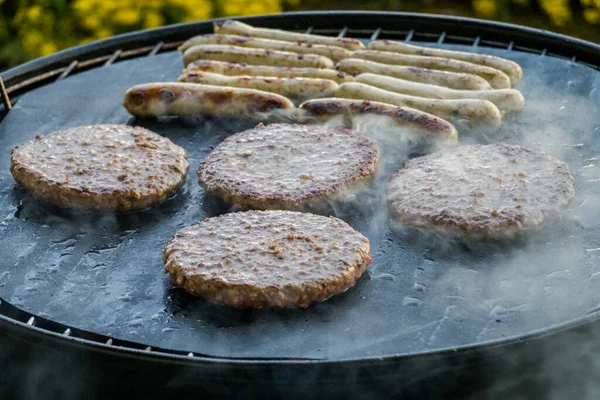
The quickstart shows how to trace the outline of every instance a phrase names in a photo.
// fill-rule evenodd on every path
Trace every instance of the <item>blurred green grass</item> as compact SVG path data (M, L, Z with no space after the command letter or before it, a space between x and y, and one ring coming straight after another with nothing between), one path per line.
M405 11L475 17L501 21L550 30L600 43L600 0L369 0L365 1L349 0L265 0L261 1L249 0L89 0L0 0L0 71L34 58L53 53L61 49L134 30L151 28L173 23L204 20L215 17L272 13L306 10L364 10Z

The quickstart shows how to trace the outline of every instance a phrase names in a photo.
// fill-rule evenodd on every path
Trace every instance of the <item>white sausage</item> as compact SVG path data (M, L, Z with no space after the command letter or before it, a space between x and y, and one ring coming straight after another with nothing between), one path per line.
M336 82L341 83L353 80L352 76L348 75L343 72L331 69L307 68L296 68L260 65L250 65L219 61L207 60L197 60L188 65L183 72L196 71L210 72L234 76L243 75L269 77L298 77L328 79Z
M297 43L260 38L255 38L237 35L217 34L206 34L193 37L180 46L178 50L183 52L189 48L197 45L212 44L231 45L243 47L259 48L305 54L315 54L323 56L335 61L350 57L352 52L341 47L297 42Z
M234 34L293 42L298 42L327 45L343 47L349 50L357 50L365 47L360 40L349 38L342 38L325 36L292 32L275 29L253 27L247 24L238 21L230 20L222 22L213 23L215 33Z
M350 58L342 60L337 64L336 68L352 75L356 75L367 72L395 77L418 82L464 90L484 90L491 89L490 85L487 81L480 77L475 75L463 73L448 72L415 67L389 65L366 60Z
M334 64L333 61L325 57L314 54L301 54L289 52L223 45L198 45L187 49L184 53L184 64L187 65L195 60L204 59L263 65L274 65L284 67L302 67L325 68L333 68Z
M180 76L178 81L211 85L237 87L251 89L255 89L279 94L299 102L309 99L328 97L332 96L335 91L339 87L337 83L331 80L310 78L276 78L244 76L227 76L218 74L201 72L190 71Z
M446 71L467 73L477 75L488 81L493 88L497 89L510 88L511 84L509 77L501 71L494 68L489 67L457 60L440 57L436 57L413 55L383 51L373 50L354 51L352 58L356 58L394 65L411 66Z
M415 82L369 73L364 73L355 77L355 82L363 83L398 93L415 96L436 99L478 99L491 101L502 111L510 113L518 114L522 112L525 106L525 101L522 95L518 90L512 89L482 90L458 90Z
M430 114L414 109L406 107L401 107L385 103L363 100L356 100L340 98L325 98L319 99L309 100L301 104L299 108L305 112L308 116L320 120L325 120L340 115L351 118L357 115L371 115L387 117L391 118L395 123L401 126L408 127L411 131L416 132L422 135L426 138L453 142L457 142L457 132L454 126L445 120Z
M336 92L335 97L370 100L382 102L404 107L410 107L453 121L470 128L479 127L488 127L494 129L498 128L500 124L502 115L496 106L492 103L488 101L475 99L455 100L446 100L430 99L419 97L404 95L381 89L361 83L351 82L342 84Z
M465 61L495 68L504 72L510 78L512 87L516 87L522 78L522 69L517 63L500 57L490 55L465 52L441 49L417 46L400 42L385 40L377 40L371 42L367 47L371 49L402 53L407 54L413 54L427 56L443 57L453 59Z
M196 115L238 117L252 117L260 113L264 113L280 109L294 109L293 103L288 99L279 95L256 90L195 84L191 83L180 83L167 82L163 83L150 83L137 85L129 89L125 95L123 105L131 114L140 117L175 116L192 116Z

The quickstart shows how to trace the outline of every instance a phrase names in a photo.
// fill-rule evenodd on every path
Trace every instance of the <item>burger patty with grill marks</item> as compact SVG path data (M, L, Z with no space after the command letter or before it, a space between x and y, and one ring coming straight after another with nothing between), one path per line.
M163 201L182 185L189 167L185 150L160 135L143 128L124 125L92 125L72 128L37 137L12 150L11 157L11 172L17 182L36 196L60 207L106 210L130 210L143 209Z
M200 184L209 192L221 197L238 209L277 209L300 210L307 208L320 208L325 203L343 194L346 189L356 189L359 183L369 180L375 173L379 158L379 152L372 140L346 129L294 124L273 124L266 126L260 124L255 128L233 135L226 139L209 154L201 164L198 173Z
M390 180L388 195L391 217L402 223L419 228L436 231L446 235L480 239L489 238L506 238L523 231L539 229L548 216L556 215L573 200L575 193L575 182L567 165L559 160L538 150L529 149L521 146L498 143L487 145L467 145L444 150L408 161Z
M353 286L371 262L369 240L340 219L298 212L270 210L231 213L208 219L179 231L171 239L164 250L163 257L166 272L170 274L174 282L193 295L201 297L211 302L238 308L286 307L294 305L306 307L312 302L324 300Z

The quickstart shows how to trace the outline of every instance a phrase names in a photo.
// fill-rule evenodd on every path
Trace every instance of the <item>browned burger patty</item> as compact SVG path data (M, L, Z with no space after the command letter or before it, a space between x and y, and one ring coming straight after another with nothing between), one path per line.
M177 232L164 249L163 256L166 272L170 274L175 283L193 295L202 297L211 302L238 308L260 308L268 306L281 307L296 305L306 308L311 302L324 300L353 286L371 262L369 240L338 218L288 211L249 211L228 214L208 219Z
M492 144L488 145L469 145L444 150L408 161L390 180L388 198L392 217L405 224L454 236L477 238L506 238L522 231L539 229L548 215L556 214L571 202L575 193L574 179L565 163L540 151L509 144Z
M182 185L189 167L185 150L163 137L144 128L121 125L96 125L71 128L35 138L13 149L11 156L11 172L17 182L36 196L61 207L113 210L125 210L142 209L163 201Z
M299 210L308 207L319 207L328 200L334 200L344 189L356 186L372 177L376 170L379 154L374 142L347 129L321 126L286 124L273 124L266 126L260 124L255 128L230 136L212 151L201 164L198 172L200 184L209 192L222 197L237 209L284 209Z

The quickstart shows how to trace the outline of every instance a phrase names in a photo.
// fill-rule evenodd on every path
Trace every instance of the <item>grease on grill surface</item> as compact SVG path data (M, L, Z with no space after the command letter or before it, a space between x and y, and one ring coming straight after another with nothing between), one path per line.
M277 209L302 209L306 207L320 207L323 202L343 194L343 190L370 179L376 171L379 153L373 141L346 129L290 124L273 124L266 126L260 124L255 128L238 133L226 139L207 156L198 169L199 182L210 192L222 197L236 208Z
M142 209L165 200L167 196L181 186L188 169L185 150L166 139L144 128L121 125L96 125L72 128L37 137L14 149L11 156L11 171L15 180L35 195L61 207L128 210L133 209Z
M306 307L313 301L322 301L351 287L371 262L369 240L338 218L286 211L249 211L229 214L207 219L193 226L182 229L170 241L164 251L165 268L176 283L192 294L202 297L212 302L239 308L274 306L281 307L295 305Z
M570 203L575 194L574 180L566 164L540 151L532 150L517 145L493 144L489 145L470 145L446 150L410 160L391 179L388 193L392 216L409 225L438 231L449 234L491 238L510 236L520 231L539 228L548 214L555 214Z

